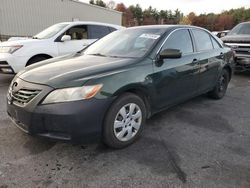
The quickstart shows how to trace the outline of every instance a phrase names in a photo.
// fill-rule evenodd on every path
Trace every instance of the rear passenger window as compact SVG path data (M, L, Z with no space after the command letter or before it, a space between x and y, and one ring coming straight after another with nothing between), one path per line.
M214 49L218 49L221 48L221 47L216 40L212 37L211 38Z
M90 35L89 39L99 39L105 36L110 33L110 32L109 28L105 26L91 25L89 27L89 37Z
M163 47L163 49L177 49L181 51L183 53L181 54L186 54L194 52L193 51L193 47L191 37L189 31L185 29L181 29L183 30L178 30L171 34L167 40Z
M213 48L212 42L210 36L207 32L203 31L204 30L193 29L192 31L194 35L195 40L196 42L197 50L200 51L212 50Z

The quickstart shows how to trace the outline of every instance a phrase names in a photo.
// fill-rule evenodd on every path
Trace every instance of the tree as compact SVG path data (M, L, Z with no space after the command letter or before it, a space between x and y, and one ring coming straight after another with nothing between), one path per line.
M116 5L115 1L112 0L107 3L107 7L110 9L115 9Z
M197 16L196 15L194 12L190 12L187 16L187 17L191 24L193 24L195 21Z
M123 3L119 3L118 5L117 3L115 10L119 11L123 13L122 16L122 25L124 26L128 26L128 27L136 25L135 24L134 20L134 16L133 13L129 10L131 9L127 9L125 5Z
M165 24L168 18L168 10L161 10L159 13L159 17L161 21L160 24Z
M189 16L183 16L179 23L183 25L191 25L192 24L188 17Z
M107 7L105 2L101 0L95 0L97 1L93 0L90 0L89 3L95 5L103 7Z
M129 26L155 24L182 24L193 25L203 27L211 31L220 30L225 30L232 29L233 26L241 22L246 21L250 21L250 8L246 9L244 8L232 9L228 11L224 11L219 14L215 14L213 13L196 15L194 12L190 12L188 15L184 16L182 12L178 8L174 11L170 10L161 10L159 11L151 6L146 9L142 10L139 4L129 6L127 9L123 3L117 4L115 9L118 11L123 12L122 22L124 26ZM90 3L95 3L95 0L90 0Z
M183 15L180 11L179 9L176 9L173 16L174 18L174 23L177 24L179 23L183 16Z
M139 4L136 4L136 6L133 5L129 6L130 11L133 13L134 17L137 22L137 25L141 25L143 20L143 13L142 9Z
M116 6L115 10L125 13L127 9L125 5L122 3L118 3Z
M217 26L216 30L227 30L232 29L233 25L233 16L231 15L222 14L220 15L219 15L216 21L216 28Z

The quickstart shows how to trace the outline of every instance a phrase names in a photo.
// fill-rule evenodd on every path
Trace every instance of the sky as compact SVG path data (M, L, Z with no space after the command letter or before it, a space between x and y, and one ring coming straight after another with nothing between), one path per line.
M185 14L187 14L191 12L195 12L196 14L207 13L219 13L224 10L228 10L234 8L238 8L243 7L250 8L250 0L135 0L113 0L117 3L119 3L123 2L127 7L130 5L140 4L143 9L147 8L150 6L159 10L163 10L161 9L168 10L174 10L178 9ZM89 2L89 0L80 0L84 2ZM109 2L109 0L102 0L105 2Z

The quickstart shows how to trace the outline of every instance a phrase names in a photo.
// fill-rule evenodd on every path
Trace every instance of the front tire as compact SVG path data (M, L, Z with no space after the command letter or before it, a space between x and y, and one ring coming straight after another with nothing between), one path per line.
M104 123L103 132L103 139L104 143L110 147L120 149L118 148L123 148L133 143L140 135L143 129L144 124L146 119L146 108L144 103L142 99L136 95L131 93L125 93L116 99L116 100L111 106L109 110L106 115Z
M225 69L223 69L221 74L217 82L215 87L212 91L208 93L211 98L215 99L219 99L223 98L226 92L228 86L229 80L230 79L229 76L229 72Z

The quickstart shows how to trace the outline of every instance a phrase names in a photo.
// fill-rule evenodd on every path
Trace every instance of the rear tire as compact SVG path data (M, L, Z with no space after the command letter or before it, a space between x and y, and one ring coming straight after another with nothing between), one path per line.
M28 66L41 61L48 59L47 57L41 56L37 56L32 58L28 61L28 62L26 66Z
M208 93L211 98L215 99L219 99L223 98L226 92L230 78L229 73L226 69L223 69L221 74L217 82L215 87L212 91Z
M136 95L131 93L125 93L117 98L115 102L111 106L109 110L106 115L104 123L103 132L103 139L104 143L110 147L118 149L126 147L134 142L140 135L143 129L144 124L146 119L146 108L144 103L142 99Z

